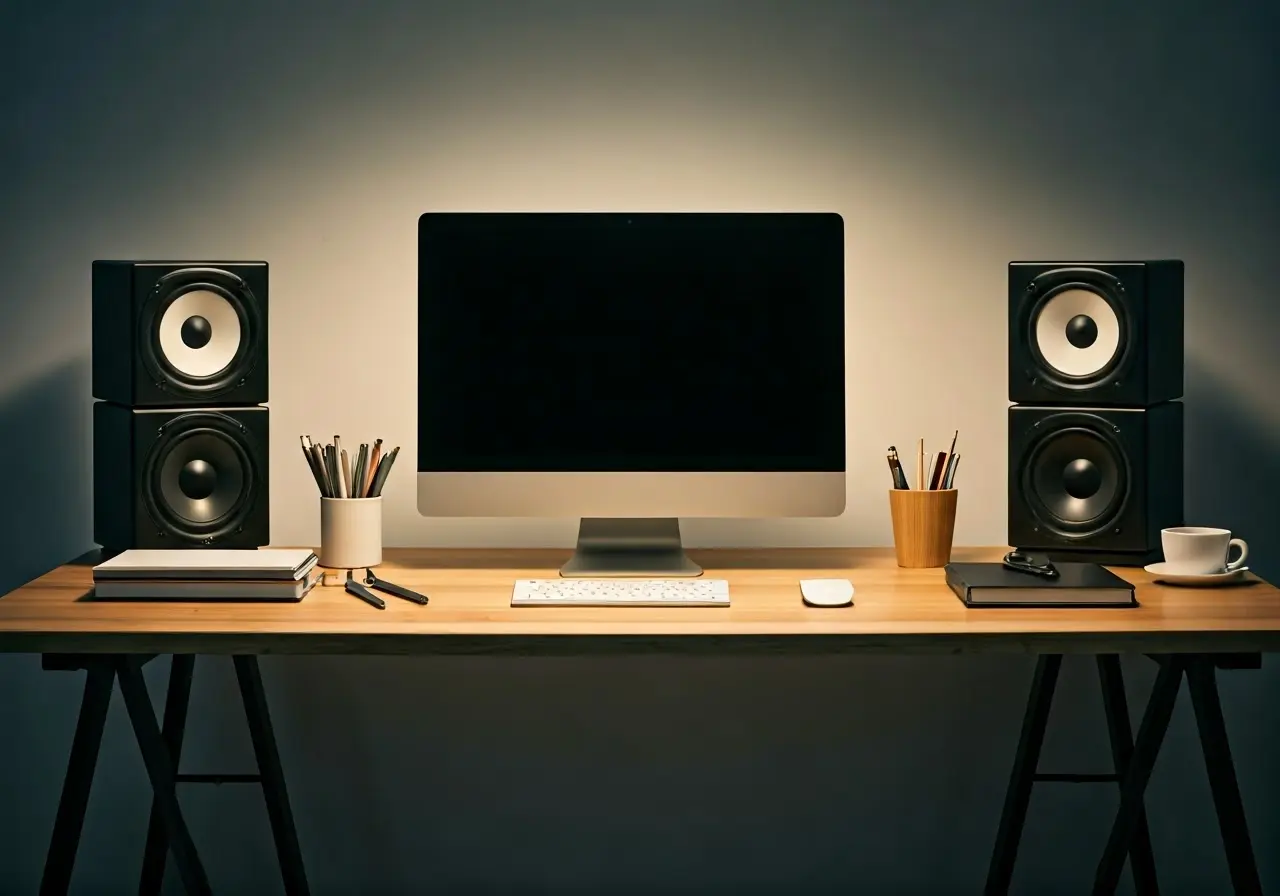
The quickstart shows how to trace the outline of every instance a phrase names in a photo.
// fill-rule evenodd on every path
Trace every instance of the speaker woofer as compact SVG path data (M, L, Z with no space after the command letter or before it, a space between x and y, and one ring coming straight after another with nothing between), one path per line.
M258 341L262 330L260 303L244 279L219 268L194 267L177 269L160 278L148 296L139 319L139 354L158 387L210 395L226 391L244 382L259 355Z
M149 512L175 536L194 541L210 541L224 537L242 527L253 506L253 498L260 474L246 442L247 430L242 424L225 415L212 412L195 412L177 415L161 427L145 461L143 496Z
M1097 427L1066 421L1067 414L1042 421L1047 433L1030 447L1023 470L1023 492L1039 523L1060 536L1070 538L1090 538L1111 528L1124 512L1129 496L1130 469L1123 446Z
M1039 375L1062 388L1073 390L1092 389L1108 383L1123 365L1130 348L1131 322L1121 297L1123 287L1118 278L1101 271L1075 268L1049 271L1031 281L1027 290L1038 297L1027 314L1025 337Z

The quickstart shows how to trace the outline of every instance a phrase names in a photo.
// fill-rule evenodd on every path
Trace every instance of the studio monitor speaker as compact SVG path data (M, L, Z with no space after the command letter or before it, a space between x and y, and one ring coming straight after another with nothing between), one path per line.
M208 262L94 261L92 271L93 396L131 407L192 406L201 404L252 405L268 401L267 334L268 266L262 262L212 263Z
M1143 407L1183 396L1183 262L1174 260L1097 263L1059 262L1017 262L1009 264L1009 401L1017 403L1059 403L1102 406Z
M1122 565L1145 565L1159 558L1161 528L1182 525L1183 407L1180 402L1166 402L1147 408L1089 408L1014 406L1009 409L1009 539L1012 546L1040 553L1054 560L1077 560Z
M1079 560L1119 565L1144 565L1160 558L1160 529L1183 524L1183 409L1180 400L1183 390L1183 262L1175 260L1108 262L1016 262L1009 264L1009 401L1009 500L1008 539L1011 546L1059 561Z
M174 409L130 408L110 402L96 402L93 412L95 540L106 549L219 547L224 548L253 548L268 545L268 409L261 407Z
M268 459L268 400L267 339L268 268L265 262L94 261L92 269L92 360L93 416L95 541L109 551L143 548L254 548L269 545Z

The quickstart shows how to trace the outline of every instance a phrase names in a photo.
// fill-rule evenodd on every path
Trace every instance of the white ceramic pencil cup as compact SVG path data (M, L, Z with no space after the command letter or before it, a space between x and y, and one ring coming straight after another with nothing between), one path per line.
M332 569L352 569L378 566L382 561L382 496L368 498L321 498L321 544L318 558L320 566Z

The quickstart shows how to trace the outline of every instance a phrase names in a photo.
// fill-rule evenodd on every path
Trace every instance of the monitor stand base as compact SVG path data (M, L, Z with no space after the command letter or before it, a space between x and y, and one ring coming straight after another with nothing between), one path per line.
M647 519L617 519L585 518L581 520L575 553L559 572L565 578L666 577L698 577L704 571L685 555L682 545L678 519L669 518Z

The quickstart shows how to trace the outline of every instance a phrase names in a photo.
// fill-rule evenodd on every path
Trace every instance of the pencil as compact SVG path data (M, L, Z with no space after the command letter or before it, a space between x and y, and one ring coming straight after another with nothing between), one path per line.
M382 440L378 438L374 443L369 462L366 468L366 477L362 491L363 497L372 497L372 485L374 476L380 463Z
M314 458L308 449L305 442L305 436L300 436L300 443L305 460L314 480L323 495L323 483L318 470L315 465Z
M917 466L916 489L925 489L924 474L924 439L920 438L918 447Z
M368 457L368 443L362 443L358 449L357 456L353 473L353 497L361 498L365 497L363 488L365 477L364 475Z
M355 497L352 491L352 485L351 472L349 464L348 452L342 448L340 455L342 475L341 479L342 485L342 497Z
M332 497L332 493L329 482L328 475L326 470L321 446L313 442L311 444L311 451L321 478L322 490L323 497Z
M395 460L399 450L399 445L385 456L380 464L372 486L370 497L380 497L391 468Z

